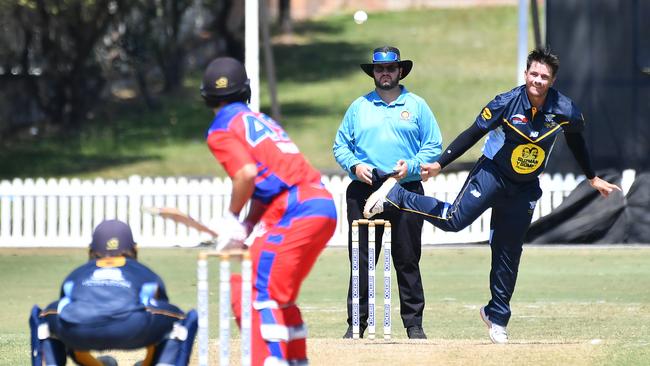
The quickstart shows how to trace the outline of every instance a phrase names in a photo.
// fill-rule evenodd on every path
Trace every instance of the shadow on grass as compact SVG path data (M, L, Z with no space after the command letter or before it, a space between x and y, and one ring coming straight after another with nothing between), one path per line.
M82 154L69 151L64 152L60 151L53 152L50 150L18 151L14 150L0 153L0 179L51 177L68 176L109 167L116 167L135 163L148 160L159 160L161 157L150 155L109 155L101 153Z
M292 127L294 128L304 126L306 125L302 122L307 117L327 116L332 114L331 108L322 105L302 103L281 103L283 119L278 123L285 128ZM262 112L270 115L270 108L262 108Z
M359 64L368 61L371 46L344 42L315 42L310 44L300 45L277 45L273 49L277 72L277 78L284 81L303 82L315 82L332 79L339 79L346 74L360 71Z

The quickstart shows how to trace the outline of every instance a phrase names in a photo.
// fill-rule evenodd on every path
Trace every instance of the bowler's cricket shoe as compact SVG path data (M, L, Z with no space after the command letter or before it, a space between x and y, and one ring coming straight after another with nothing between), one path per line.
M364 205L363 214L365 218L370 218L380 213L384 212L384 204L388 203L387 195L395 185L398 181L396 179L391 177L386 180L381 186L378 190L371 194Z
M498 344L504 344L508 343L508 336L507 332L506 327L498 325L490 321L488 316L485 312L482 306L480 310L480 315L482 319L488 327L490 337L493 343Z

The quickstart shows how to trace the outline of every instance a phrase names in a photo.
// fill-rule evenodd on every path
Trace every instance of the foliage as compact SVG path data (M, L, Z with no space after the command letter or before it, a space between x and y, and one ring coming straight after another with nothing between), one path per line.
M106 34L110 26L122 12L128 10L128 1L118 0L76 1L75 0L51 2L25 0L15 2L2 16L6 32L0 39L0 48L6 57L4 68L12 71L1 75L5 86L22 88L22 93L16 93L10 103L15 103L20 106L27 105L27 111L15 110L18 115L31 111L36 114L44 114L41 119L55 125L63 125L69 128L77 128L79 123L96 101L105 82L97 60L92 57L96 45Z
M209 0L198 2L191 0L83 0L44 1L40 0L17 0L1 2L0 24L3 32L0 36L0 96L4 96L0 116L0 141L11 139L29 127L33 136L54 131L65 137L76 134L86 122L101 112L101 104L115 100L131 99L140 95L150 110L156 106L154 97L157 93L170 94L182 87L187 66L202 67L202 62L219 52L219 47L199 47L199 45L219 45L222 34L209 32L207 19L217 19L229 16L229 7L214 4L235 4L234 0L225 1ZM197 57L197 52L207 48L207 55ZM225 25L222 33L236 32Z
M326 174L341 172L331 153L332 142L345 110L354 99L370 90L372 82L359 68L359 63L368 61L370 49L386 43L398 46L404 57L414 61L414 70L404 81L407 88L426 99L440 124L445 144L471 123L482 108L494 95L512 88L516 79L516 7L489 7L454 9L423 9L397 12L371 13L367 22L362 25L355 24L350 13L294 24L292 36L274 37L274 53L277 69L278 93L283 115L280 122L312 163ZM109 100L94 111L92 120L86 121L77 133L64 139L51 138L41 133L35 136L20 136L4 141L0 153L0 178L64 176L122 178L133 174L165 176L179 175L208 176L222 173L204 144L204 134L211 120L210 111L203 106L197 92L200 81L200 60L207 60L209 42L205 40L193 55L198 70L188 69L181 89L162 96L155 95L155 109L150 109L138 98ZM271 109L264 72L260 92L263 112ZM460 160L468 164L474 161L480 152L479 144ZM204 28L216 33L217 18L206 18ZM141 66L150 74L159 73L151 58ZM223 12L228 4L217 1L216 8ZM161 84L148 84L154 92L162 89ZM121 91L134 91L134 87L122 87Z

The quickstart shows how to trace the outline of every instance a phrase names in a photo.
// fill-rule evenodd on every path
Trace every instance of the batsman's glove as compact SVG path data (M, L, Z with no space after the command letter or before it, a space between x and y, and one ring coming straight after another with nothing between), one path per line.
M229 212L224 215L224 217L216 222L217 227L219 234L216 245L216 250L219 251L231 249L240 249L248 247L244 243L250 231L248 225L241 222L238 219L234 214Z

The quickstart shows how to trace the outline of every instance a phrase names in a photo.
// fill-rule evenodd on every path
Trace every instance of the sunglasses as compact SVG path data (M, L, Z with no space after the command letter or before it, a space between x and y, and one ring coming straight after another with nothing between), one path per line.
M390 51L386 52L375 52L373 55L373 62L386 62L395 61L393 62L399 61L399 57L397 53Z
M385 66L377 65L373 66L373 71L376 73L382 73L385 71L389 73L392 73L398 70L399 68L399 66L394 64L392 65Z

